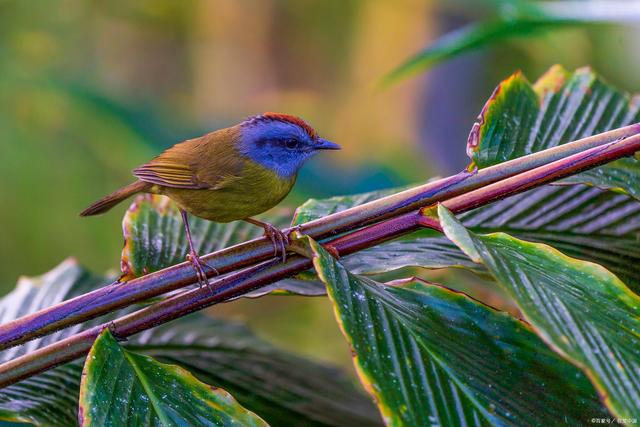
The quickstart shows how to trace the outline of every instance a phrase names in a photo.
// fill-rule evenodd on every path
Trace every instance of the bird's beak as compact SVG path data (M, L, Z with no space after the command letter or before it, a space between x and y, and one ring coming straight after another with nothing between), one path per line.
M340 145L337 144L322 138L318 138L316 144L314 144L314 148L320 150L339 150L341 149Z

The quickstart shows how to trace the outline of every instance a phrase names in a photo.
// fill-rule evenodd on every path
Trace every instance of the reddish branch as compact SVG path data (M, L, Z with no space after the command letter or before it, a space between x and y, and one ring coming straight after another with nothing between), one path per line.
M424 209L439 201L456 213L468 210L635 153L640 150L640 126L632 125L484 169L476 173L462 173L337 213L302 225L299 231L317 239L328 238L324 244L333 252L342 256L370 247L423 227L439 229L438 221L425 214ZM189 290L108 323L97 326L0 365L0 388L81 356L86 353L101 330L108 326L115 337L121 339L217 303L225 301L310 268L312 261L301 256L293 256L285 263L266 261L272 253L267 239L258 239L205 256L206 261L223 273L249 266L212 282L213 292L205 288ZM69 325L81 322L133 303L195 282L196 278L188 264L184 263L123 284L113 284L29 316L14 321L0 327L0 345L4 348L21 343ZM329 238L333 234L340 233L361 228L338 238Z
M634 124L526 156L481 170L474 174L463 173L429 183L303 224L300 228L301 232L318 240L412 211L478 188L593 147L630 137L640 133L640 124ZM0 351L55 331L105 314L120 308L190 285L196 281L193 270L188 263L182 263L124 283L114 283L16 320L0 325ZM202 259L221 273L226 273L269 259L273 253L269 239L260 238L206 255Z

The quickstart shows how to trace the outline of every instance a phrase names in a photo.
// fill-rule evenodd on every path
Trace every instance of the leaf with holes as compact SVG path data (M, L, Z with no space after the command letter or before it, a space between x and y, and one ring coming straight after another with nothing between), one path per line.
M95 341L85 363L80 390L80 402L79 417L82 426L127 425L179 425L202 426L227 425L250 426L268 426L265 422L256 415L244 408L226 391L200 382L191 374L179 366L160 363L150 357L128 351L121 347L106 328Z
M425 426L430 425L557 425L559 413L571 425L583 424L592 417L605 415L606 411L598 401L596 392L584 375L545 346L526 324L480 303L460 293L435 285L414 281L388 286L349 272L316 242L310 241L314 265L320 278L326 283L340 325L353 350L355 366L364 385L375 398L387 425Z
M340 370L320 364L286 353L259 339L243 326L198 314L194 314L131 337L125 346L130 350L152 356L162 362L181 366L194 374L200 381L223 388L231 393L242 405L268 422L277 425L341 426L347 424L352 425L379 426L379 419L369 399L358 392ZM82 366L78 361L40 374L0 390L0 420L27 422L39 425L77 426L78 393ZM89 274L73 260L67 260L45 275L34 278L22 278L16 288L0 301L0 322L4 323L18 316L38 310L101 286L107 279ZM112 315L66 329L3 352L0 361L7 360L30 352L45 345L59 340L87 327L111 319ZM122 310L112 316L122 315Z
M143 195L137 197L127 211L123 220L123 229L125 241L121 259L121 267L125 280L137 277L183 262L188 252L188 245L181 216L175 204L165 197L156 195ZM263 230L257 226L241 221L236 221L224 224L205 220L191 215L189 221L196 251L200 254L207 254L263 235ZM278 294L293 294L309 296L325 295L324 286L313 280L303 280L299 278L289 278L270 285L256 292L243 296L256 297L269 293ZM267 219L280 229L288 224L289 216L284 214Z
M546 245L522 241L503 233L479 235L469 231L460 224L446 208L439 206L438 213L443 227L447 236L469 255L474 261L484 264L499 283L516 302L527 321L531 323L537 334L560 354L584 370L601 394L606 405L619 417L634 419L640 412L640 299L614 275L599 265L571 258Z
M604 82L588 68L581 68L570 74L559 66L554 66L533 85L519 72L501 82L483 108L469 136L467 152L479 169L562 144L640 121L640 98L627 96ZM640 159L624 158L568 178L565 182L590 184L598 187L627 193L636 198L640 198Z

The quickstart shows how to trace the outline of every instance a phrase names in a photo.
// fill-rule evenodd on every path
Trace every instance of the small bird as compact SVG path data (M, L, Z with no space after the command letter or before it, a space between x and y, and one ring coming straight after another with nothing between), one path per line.
M149 193L167 196L177 204L181 213L189 246L187 258L193 265L200 283L208 285L204 267L215 270L201 261L194 248L187 213L212 221L224 223L236 220L243 220L263 228L266 235L274 244L274 257L280 250L284 262L286 255L285 242L289 239L284 233L268 223L250 218L275 206L291 191L299 171L305 161L321 150L338 150L340 146L322 138L302 119L286 114L270 112L254 116L234 126L211 132L201 137L179 143L169 148L149 162L133 170L136 181L104 197L81 212L79 216L89 216L103 213L132 195L139 193Z

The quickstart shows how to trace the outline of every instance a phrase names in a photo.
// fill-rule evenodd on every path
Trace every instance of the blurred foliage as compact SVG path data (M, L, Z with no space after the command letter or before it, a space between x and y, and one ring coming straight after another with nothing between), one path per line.
M388 85L430 68L439 63L459 55L515 37L527 37L540 35L546 31L562 29L573 26L640 21L640 16L637 10L630 10L628 4L614 4L604 1L557 1L537 2L521 0L459 0L455 2L465 6L476 15L485 15L485 19L450 32L440 37L423 50L410 58L383 78L382 85Z
M344 125L331 123L332 93L338 94L347 86L353 64L349 59L362 27L357 15L364 7L358 2L309 2L308 8L295 8L292 1L254 4L248 16L243 16L244 7L227 2L189 1L94 2L68 1L44 1L36 7L25 2L7 1L0 3L0 149L3 161L0 184L6 207L0 215L6 227L0 247L0 279L5 292L19 274L36 274L56 264L64 254L81 254L81 261L98 271L116 267L121 245L118 229L126 205L99 219L80 220L76 214L91 201L131 180L130 170L173 143L234 122L261 111L280 110L303 115L326 136L342 140L335 131ZM310 195L325 196L338 192L379 188L419 177L418 162L414 161L413 172L398 172L374 158L377 152L349 164L359 150L352 146L346 150L344 164L330 166L326 159L318 158L303 175L291 200L298 202ZM368 133L369 144L395 140L396 131ZM256 32L248 35L239 21L250 21ZM405 93L392 102L408 104ZM327 22L338 31L327 31ZM400 153L406 162L412 157ZM398 60L390 57L385 64ZM408 140L408 131L401 139Z

